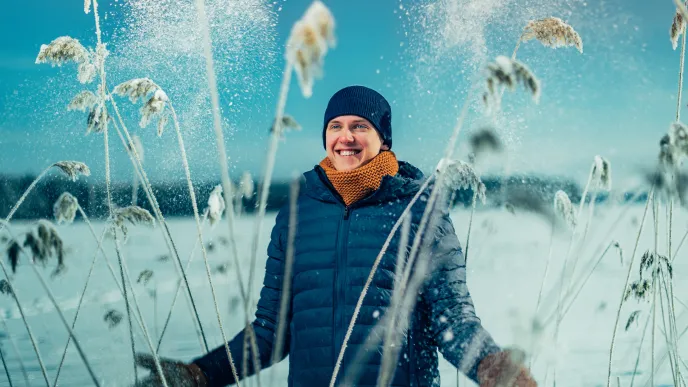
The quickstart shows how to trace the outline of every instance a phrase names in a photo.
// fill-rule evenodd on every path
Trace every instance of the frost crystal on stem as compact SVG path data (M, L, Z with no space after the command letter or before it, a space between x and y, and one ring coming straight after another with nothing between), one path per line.
M211 192L208 201L208 209L207 207L208 214L208 218L211 225L215 225L221 218L222 214L225 209L225 204L224 200L222 196L222 185L217 185Z
M286 57L294 66L303 95L307 98L311 96L314 79L322 76L323 59L329 47L334 47L335 43L334 33L335 21L329 9L321 2L316 0L309 7L302 19L298 20L294 25L287 43Z
M554 202L554 209L557 216L564 220L571 229L575 228L577 223L576 216L573 206L568 195L564 191L560 190L556 192Z
M459 160L453 160L442 158L435 169L437 173L444 173L444 178L447 185L451 190L460 189L471 189L478 200L479 199L484 205L486 198L486 188L480 178L475 171L469 164Z
M522 63L516 60L513 60L504 56L498 56L493 63L488 64L487 69L488 74L486 80L487 91L482 98L487 105L491 97L498 106L500 95L499 88L502 86L507 88L511 91L515 90L518 83L522 83L526 89L530 92L534 101L538 104L540 93L540 86L539 82L532 72Z
M68 192L63 192L55 203L53 208L54 216L58 224L65 223L70 224L74 221L78 207L78 202L76 198Z
M59 161L52 165L59 169L68 177L75 182L79 175L90 176L90 170L87 165L81 162L75 161Z
M578 33L569 25L559 18L553 17L549 17L543 19L530 21L526 26L521 37L521 41L525 42L535 38L547 47L556 48L570 46L575 46L577 50L581 53L583 52L583 43Z

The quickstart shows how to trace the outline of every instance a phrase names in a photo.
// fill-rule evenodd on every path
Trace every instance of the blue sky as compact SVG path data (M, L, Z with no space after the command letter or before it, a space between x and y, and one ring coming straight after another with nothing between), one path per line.
M675 117L679 52L672 50L668 32L675 10L672 1L494 0L351 0L325 2L336 18L337 46L325 56L324 77L315 83L313 97L305 99L293 80L286 109L304 128L301 132L288 133L279 150L275 176L282 179L311 168L324 156L321 140L322 116L329 97L340 88L354 83L378 89L393 105L394 150L398 157L428 170L438 162L471 82L480 82L486 62L498 55L509 55L525 23L530 20L554 15L568 21L580 34L584 42L583 55L571 48L552 50L532 41L522 45L518 56L542 80L541 104L535 105L520 91L504 96L504 114L498 129L509 146L509 171L573 177L582 184L596 153L611 160L617 188L631 188L639 167L650 165L656 156L658 140ZM93 14L85 15L82 1L27 0L22 2L4 2L0 17L0 97L0 173L36 173L52 162L67 159L82 160L92 168L94 180L104 177L102 134L85 135L85 113L66 111L66 105L75 93L94 85L79 85L74 64L57 68L33 63L41 45L63 35L75 37L88 47L96 45ZM110 51L106 64L110 87L134 77L150 77L166 90L180 115L194 180L220 179L203 59L191 0L111 0L99 2L103 37ZM260 176L284 64L283 47L293 23L303 14L310 1L206 0L210 14L227 149L234 177L246 170ZM158 138L153 127L138 128L137 107L120 98L128 128L141 136L145 149L145 166L153 181L184 179L173 130ZM131 167L116 139L112 137L113 177L118 180L131 179ZM473 103L463 136L486 122L479 103ZM486 167L485 174L502 169L507 161L501 160ZM465 148L459 145L459 156L465 157Z

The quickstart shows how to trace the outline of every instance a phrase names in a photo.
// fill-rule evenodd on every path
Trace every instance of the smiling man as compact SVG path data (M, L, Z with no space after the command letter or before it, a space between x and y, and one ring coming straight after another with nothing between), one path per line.
M397 160L392 150L391 108L383 96L371 89L352 85L339 91L330 100L324 116L322 136L327 156L312 170L304 173L305 185L297 200L297 223L285 342L282 353L273 354L280 311L288 237L289 206L279 212L271 235L264 279L253 327L256 334L262 369L269 367L273 356L281 360L289 355L289 378L277 385L293 387L328 386L358 299L374 262L392 227L421 186L422 173L409 163ZM386 385L402 387L439 387L438 350L452 364L482 386L536 386L535 382L523 366L514 362L508 351L501 351L483 327L475 312L466 283L465 262L446 207L436 210L437 226L422 237L429 240L430 266L402 337L395 368ZM343 380L351 369L354 356L362 349L367 338L390 307L397 257L402 237L396 232L383 256L364 301L349 341L337 381ZM235 383L224 345L188 364L166 360L162 364L174 386L222 386ZM355 386L377 386L379 382L382 344L368 351L368 359L357 367L360 371ZM247 360L250 374L254 372L251 359L243 359L244 330L228 343L237 368ZM421 199L412 208L409 240L413 239L427 201ZM138 364L154 370L150 357L140 356ZM144 385L159 385L159 379L153 374Z

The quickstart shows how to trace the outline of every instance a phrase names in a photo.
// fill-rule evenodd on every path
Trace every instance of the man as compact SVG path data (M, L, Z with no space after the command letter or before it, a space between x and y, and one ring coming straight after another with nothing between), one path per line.
M329 101L324 117L322 137L327 156L312 170L304 174L305 185L299 196L290 296L284 351L276 356L280 360L289 355L289 379L279 384L291 386L328 386L358 299L375 260L393 225L419 189L422 173L409 163L397 160L392 148L391 108L383 96L371 89L360 86L351 86L338 91ZM482 326L475 312L465 281L465 262L447 210L440 212L431 235L428 274L424 280L403 335L395 369L389 380L392 386L439 387L439 378L437 349L451 363L482 386L514 385L531 387L536 385L527 370L513 360L510 352L500 350ZM269 245L264 281L253 324L263 369L270 365L275 344L286 257L289 210L286 206L278 214ZM349 340L337 381L341 382L351 368L353 360L374 327L390 308L400 236L397 231L380 263ZM224 386L235 382L224 345L188 364L171 361L162 361L170 384L180 386ZM378 344L358 367L359 371L356 386L376 386L380 372L382 344ZM236 365L241 371L244 337L243 331L230 341L229 346ZM409 239L413 239L427 201L420 200L411 209L412 224ZM139 364L156 372L150 357L139 356ZM147 382L158 386L157 376L152 376Z

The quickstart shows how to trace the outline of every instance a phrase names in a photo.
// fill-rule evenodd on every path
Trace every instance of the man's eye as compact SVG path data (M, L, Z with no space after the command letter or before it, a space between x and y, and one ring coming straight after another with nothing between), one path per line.
M329 128L332 130L339 129L340 127L339 125L335 124L331 125Z
M366 125L362 124L357 124L353 127L356 129L367 129L368 127Z

